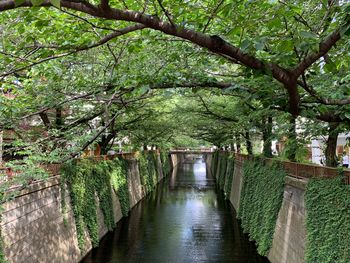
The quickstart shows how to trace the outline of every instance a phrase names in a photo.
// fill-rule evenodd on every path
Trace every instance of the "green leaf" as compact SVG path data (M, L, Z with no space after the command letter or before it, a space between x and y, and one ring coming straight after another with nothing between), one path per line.
M318 35L312 32L306 31L302 31L299 33L301 37L309 39L313 39L318 38Z
M251 44L249 40L243 40L241 44L241 48L243 51L248 49L249 48Z
M45 1L43 0L31 0L32 5L35 6L39 6Z
M61 5L60 0L50 0L51 4L55 7L59 9L60 9Z

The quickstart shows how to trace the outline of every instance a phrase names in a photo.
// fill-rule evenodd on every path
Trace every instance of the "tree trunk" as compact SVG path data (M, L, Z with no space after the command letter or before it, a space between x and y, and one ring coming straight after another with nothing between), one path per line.
M290 125L287 144L286 149L286 155L287 159L293 162L297 161L296 160L297 143L296 124L296 116L294 115L292 115L290 119Z
M64 123L64 120L62 114L62 107L58 107L55 109L56 111L55 125L57 129L63 128L62 127Z
M271 135L272 137L272 132L273 120L271 116L270 115L267 119L267 122L264 120L262 132L263 132L263 156L270 158L272 157L272 140Z
M246 146L248 154L248 155L252 155L253 154L253 150L251 141L249 131L246 131L245 136L246 142Z
M326 166L335 167L337 166L336 150L337 144L337 140L339 132L338 129L339 123L329 123L328 136L328 138L326 144L325 156L326 158Z

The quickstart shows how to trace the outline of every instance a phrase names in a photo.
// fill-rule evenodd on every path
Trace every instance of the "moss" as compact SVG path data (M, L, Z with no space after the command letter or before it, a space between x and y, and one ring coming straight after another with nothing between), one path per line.
M345 184L341 175L336 178L330 179L310 179L306 191L306 202L307 216L306 220L307 232L306 261L310 263L316 262L325 263L346 263L350 262L350 186Z
M279 211L282 203L283 195L285 173L283 169L279 167L275 164L271 166L267 166L261 161L246 161L243 166L243 184L242 186L238 217L241 221L244 231L249 234L250 240L256 240L258 251L261 255L267 255L272 243L274 231Z

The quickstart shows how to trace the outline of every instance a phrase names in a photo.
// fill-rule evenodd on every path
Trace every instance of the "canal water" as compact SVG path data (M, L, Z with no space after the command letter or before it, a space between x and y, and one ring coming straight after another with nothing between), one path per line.
M91 251L81 263L125 263L129 262L174 263L221 262L254 263L269 262L266 258L259 256L254 245L242 231L235 217L235 212L228 201L224 200L223 195L215 186L215 181L206 171L206 165L202 159L197 159L186 161L175 170L170 177L164 180L155 191L133 208L128 217L121 220L114 231L106 235L102 240L99 247Z

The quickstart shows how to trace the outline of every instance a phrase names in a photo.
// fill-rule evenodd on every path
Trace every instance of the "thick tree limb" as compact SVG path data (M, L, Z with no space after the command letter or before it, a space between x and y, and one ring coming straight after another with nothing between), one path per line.
M290 79L288 71L280 67L276 64L270 63L265 63L255 57L245 53L237 47L232 45L221 38L216 36L211 36L189 29L174 25L169 22L163 21L156 17L138 12L129 10L123 10L111 8L107 11L104 10L98 6L95 6L85 1L73 1L61 0L61 7L63 7L82 12L97 17L109 19L127 21L139 23L145 25L145 26L162 32L166 34L176 36L208 49L217 54L225 56L233 61L237 61L250 68L258 70L265 70L270 71L277 80L283 83L287 83ZM7 0L0 2L0 12L3 11L16 8L14 0ZM32 6L31 1L27 0L19 6L23 7L28 7ZM40 5L48 7L51 6L51 2L47 0Z

